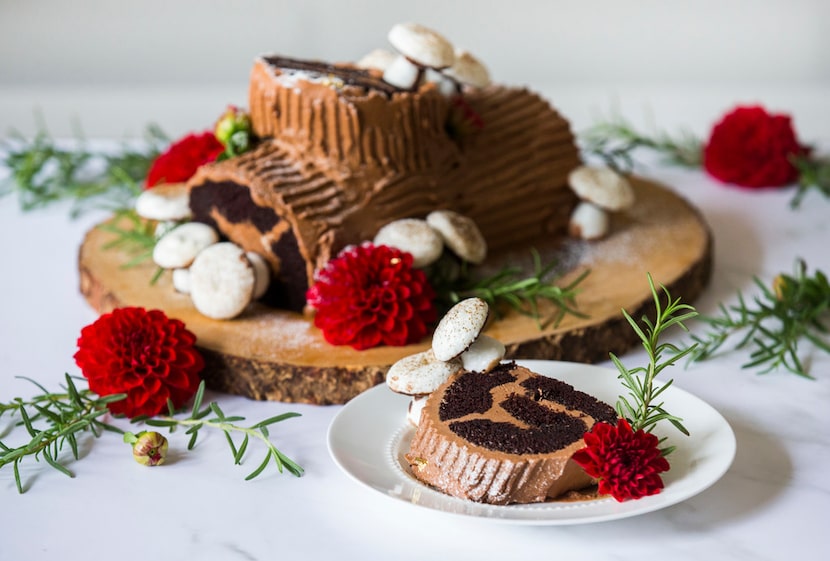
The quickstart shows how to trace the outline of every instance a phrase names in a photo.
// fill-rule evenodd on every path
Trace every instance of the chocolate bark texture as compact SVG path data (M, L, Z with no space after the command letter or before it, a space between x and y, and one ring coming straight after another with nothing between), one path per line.
M382 82L375 72L344 66L273 57L258 58L251 75L249 98L253 130L261 140L253 152L203 167L189 182L194 219L215 226L226 238L267 258L276 279L264 302L300 312L315 272L347 245L370 241L381 226L398 218L423 217L435 209L450 209L472 218L481 230L492 252L564 234L576 198L567 185L567 174L581 162L569 124L546 101L525 89L500 86L463 90L463 97L447 98L428 82L414 91L396 89Z

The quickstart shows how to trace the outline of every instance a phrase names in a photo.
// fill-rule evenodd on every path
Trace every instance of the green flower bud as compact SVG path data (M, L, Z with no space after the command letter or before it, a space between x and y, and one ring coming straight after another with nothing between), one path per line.
M148 466L154 466L161 465L165 459L168 447L168 441L164 436L157 432L153 431L142 431L136 435L132 433L126 433L124 437L124 441L131 444L134 458L138 463Z
M241 136L249 137L251 132L251 123L249 115L244 111L234 106L229 106L225 113L219 119L216 124L214 133L216 137L224 146L228 147L231 143L234 136L238 137Z
M773 280L772 287L777 299L779 300L783 300L785 296L785 293L788 289L788 280L786 276L779 274Z

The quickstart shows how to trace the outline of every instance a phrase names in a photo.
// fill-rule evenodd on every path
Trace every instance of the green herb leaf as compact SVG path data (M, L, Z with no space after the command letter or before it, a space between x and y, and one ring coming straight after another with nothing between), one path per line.
M667 329L676 326L686 330L683 322L697 316L695 309L673 298L666 287L661 286L666 302L662 301L650 273L648 279L655 310L655 319L644 317L640 320L645 329L624 310L623 315L639 338L648 356L649 362L646 367L626 368L620 359L612 353L610 357L618 372L618 376L629 395L620 395L615 407L619 416L627 419L634 431L643 430L650 433L659 422L668 421L686 436L690 433L682 424L682 419L667 412L658 398L674 381L670 380L661 385L655 385L655 378L666 368L673 365L682 357L693 351L693 347L680 351L675 345L660 342L661 337ZM664 359L662 354L673 351L673 356ZM661 449L664 455L668 454L672 449Z
M748 302L740 292L737 304L731 306L719 305L720 314L716 316L701 316L701 320L708 326L708 331L702 335L693 335L696 346L689 354L689 361L701 361L711 359L732 336L743 335L734 346L735 350L750 349L749 360L742 366L747 369L760 368L759 373L764 374L783 369L806 378L812 378L799 356L799 343L804 340L813 343L819 350L830 353L830 317L827 312L830 308L830 284L825 274L818 269L812 276L807 274L807 264L802 260L797 260L794 275L779 274L774 280L771 288L763 283L756 276L754 280L761 293Z
M158 127L150 125L145 132L145 148L137 149L124 144L121 149L113 152L94 151L89 147L81 134L77 135L73 148L61 147L51 137L42 122L34 139L28 139L13 130L2 146L5 156L3 163L11 172L9 180L3 184L0 195L12 192L17 192L22 210L42 208L61 201L72 201L72 215L76 216L90 208L101 208L111 210L129 208L133 199L141 190L141 185L152 162L169 141Z

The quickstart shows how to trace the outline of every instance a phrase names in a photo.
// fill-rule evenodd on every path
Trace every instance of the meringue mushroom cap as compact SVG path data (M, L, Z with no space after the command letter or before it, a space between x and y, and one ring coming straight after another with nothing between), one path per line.
M388 34L388 40L396 50L409 59L416 63L426 67L437 68L446 68L453 64L455 56L452 44L440 34L422 25L415 23L401 23L393 26Z
M220 242L210 246L199 253L190 268L190 293L194 306L201 314L214 319L230 319L240 314L252 300L256 280L254 267L247 257L244 249L230 242Z
M394 392L412 396L428 394L435 390L451 376L462 369L462 364L460 360L453 360L443 361L436 358L432 348L421 352L403 357L391 365L386 375L387 386Z
M479 337L485 325L489 315L489 306L483 299L472 297L460 301L451 308L442 318L434 330L432 342L432 351L438 360L448 361L456 358L471 347Z
M424 220L412 218L406 218L390 222L379 229L373 240L374 245L386 245L411 254L413 258L413 268L423 268L433 263L441 256L444 246L442 236Z
M471 218L450 210L443 209L434 211L427 215L426 220L429 225L440 233L447 247L454 253L462 259L473 264L480 264L486 259L487 251L487 243L479 228Z
M158 239L152 251L152 258L155 264L166 269L173 269L187 267L192 263L201 251L219 241L219 233L209 225L198 222L186 222L171 229Z
M148 188L141 192L135 201L135 211L141 217L149 220L168 221L178 221L188 219L191 215L189 204L189 190L185 183L167 183Z
M486 67L474 56L466 50L457 49L455 52L455 61L450 67L444 70L444 74L463 84L479 88L487 87L491 81L489 73Z
M371 51L362 57L356 64L357 68L372 69L383 71L394 61L397 56L396 54L388 50L379 48Z
M630 183L626 178L609 167L601 166L588 166L582 165L571 171L568 177L568 182L571 188L582 200L591 202L599 207L612 211L623 210L632 206L635 200L634 192Z

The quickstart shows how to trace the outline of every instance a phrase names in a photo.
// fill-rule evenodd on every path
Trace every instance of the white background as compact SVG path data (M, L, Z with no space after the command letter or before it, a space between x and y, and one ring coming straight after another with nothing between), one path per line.
M507 2L421 0L410 2L375 0L334 1L232 0L144 0L137 2L106 0L0 0L0 135L13 128L30 135L36 128L36 112L43 116L52 134L69 135L76 121L88 136L120 137L140 134L149 120L160 124L174 136L209 125L228 102L246 106L247 82L253 57L266 52L333 61L356 60L375 47L387 47L386 34L395 22L416 21L440 31L457 46L471 50L488 65L495 81L515 85L527 85L545 94L580 128L620 104L665 125L682 124L706 130L711 122L687 123L685 105L656 106L654 100L668 89L691 93L698 112L715 119L728 104L761 101L778 110L779 101L810 92L830 93L830 2L823 0L597 0L577 2L558 0L514 0ZM808 138L829 128L818 123L796 123Z

